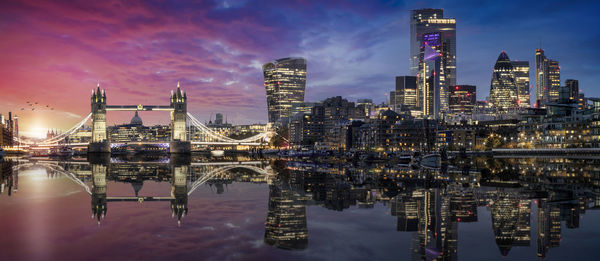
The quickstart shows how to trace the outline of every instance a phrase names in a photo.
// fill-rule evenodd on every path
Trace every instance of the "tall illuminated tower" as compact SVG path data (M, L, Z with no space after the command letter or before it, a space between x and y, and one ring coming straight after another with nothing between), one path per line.
M560 80L560 67L558 61L553 60L549 60L548 64L549 90L549 102L554 102L558 101L559 96Z
M447 96L448 86L456 86L456 20L453 18L444 18L443 9L419 9L411 11L410 22L410 69L411 75L419 75L419 83L428 82L423 80L430 75L423 75L422 70L424 66L423 63L428 63L423 58L423 45L426 38L425 34L439 34L440 43L438 47L433 48L440 51L442 55L439 63L444 75L441 77L437 71L436 73L440 81L440 94L439 107L441 111L447 110ZM427 107L428 102L421 97L419 98L425 103L420 105ZM432 110L423 107L423 111L434 111L432 106ZM420 88L426 87L427 84L422 84ZM420 90L420 93L426 92L428 90ZM438 90L429 90L433 92Z
M436 119L440 118L443 114L449 110L448 103L448 87L447 83L445 61L443 58L446 51L446 46L444 42L442 33L437 32L433 33L427 33L423 34L422 45L420 49L420 56L419 71L417 74L417 85L419 90L417 99L419 106L422 110L423 116L427 118Z
M538 107L542 108L548 103L557 101L558 97L558 89L560 86L560 69L558 61L554 61L546 57L543 49L536 49L536 103Z
M530 80L529 73L530 69L529 65L529 61L512 61L514 75L517 87L518 105L523 108L530 108L530 95L529 88Z
M490 101L495 108L500 112L503 112L510 108L514 108L518 107L518 92L514 72L514 67L507 54L503 51L499 56L494 67L491 81L490 92Z
M267 63L263 65L263 71L267 102L268 116L269 123L281 122L287 124L292 111L292 104L304 102L306 82L306 60L303 58L284 58Z

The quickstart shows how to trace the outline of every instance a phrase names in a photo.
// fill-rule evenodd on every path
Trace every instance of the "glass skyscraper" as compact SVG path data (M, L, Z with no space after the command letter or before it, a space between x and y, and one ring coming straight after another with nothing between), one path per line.
M300 103L304 102L306 79L306 60L303 58L282 58L263 65L263 71L266 93L268 112L268 119L270 123L280 122L286 125L292 112L292 105L296 103Z
M472 85L457 85L451 88L450 87L449 98L449 103L450 113L454 115L461 113L471 115L476 102L476 86Z
M514 108L518 107L518 94L517 85L515 80L514 67L507 54L503 51L499 56L494 67L491 81L490 94L490 101L495 108L499 112L505 111L510 108Z
M558 90L560 86L560 68L558 62L550 59L545 56L543 49L537 49L536 52L536 102L539 108L545 107L546 103L554 102L558 100Z
M456 86L456 20L452 18L444 18L442 9L420 9L411 11L410 32L410 69L412 75L417 75L418 79L419 91L418 106L422 108L423 113L427 116L438 117L438 113L448 111L448 86ZM425 42L431 47L441 54L440 59L433 60L429 60L425 57L425 50L424 46Z
M390 93L390 104L393 110L399 113L402 111L409 111L412 113L418 110L417 105L418 90L417 85L417 78L414 76L397 76L396 79L395 91Z
M529 65L529 61L512 61L514 75L517 87L518 105L523 108L530 108L530 95L529 88L530 80L529 73L530 69Z

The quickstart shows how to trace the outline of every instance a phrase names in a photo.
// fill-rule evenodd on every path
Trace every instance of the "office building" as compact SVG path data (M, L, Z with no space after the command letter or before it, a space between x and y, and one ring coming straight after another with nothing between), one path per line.
M284 58L267 63L263 67L263 71L267 102L268 114L268 119L270 123L280 122L287 125L288 120L292 113L292 107L294 103L300 103L304 102L306 79L306 60L303 58Z
M578 80L571 79L567 79L565 82L566 89L567 87L569 91L569 97L570 103L577 103L579 99L579 91Z
M414 111L418 111L417 102L418 95L417 76L396 76L395 79L395 91L393 91L394 95L390 94L390 106L395 112L399 113L407 111L413 112Z
M558 90L561 86L560 81L560 67L558 61L550 60L549 61L548 65L549 79L549 102L556 102L558 99Z
M367 118L373 114L375 106L372 100L373 99L358 99L356 105L357 109L357 113L356 117L359 118Z
M4 118L4 116L0 114L0 147L9 147L14 145L13 137L16 136L15 133L15 123L13 119L12 114L10 111L8 114L8 118Z
M517 90L517 98L518 98L517 102L519 107L524 108L530 108L530 96L529 87L530 83L529 70L530 72L529 65L529 61L512 61L514 76L516 82Z
M499 56L494 67L491 81L490 92L490 101L495 108L497 112L501 113L513 108L518 107L518 92L514 72L513 65L505 51L503 51Z
M556 102L558 99L558 90L560 86L560 67L558 61L553 60L546 57L543 49L536 49L536 104L538 108L544 108L548 102Z
M420 9L411 11L410 24L410 71L412 75L417 75L421 67L420 64L422 62L421 51L423 44L423 35L429 33L441 33L443 41L441 44L445 46L447 51L444 55L442 60L445 62L447 83L451 86L456 85L456 20L453 18L444 18L443 9Z
M418 77L417 83L419 90L417 93L417 106L420 107L425 117L432 118L438 118L448 110L448 86L452 86L456 85L456 20L452 18L444 18L442 9L420 9L411 11L410 32L410 73ZM435 56L430 55L431 49L435 50Z
M472 85L457 85L451 88L450 87L449 100L449 104L450 114L454 115L462 113L464 114L471 115L474 107L476 103L476 86Z

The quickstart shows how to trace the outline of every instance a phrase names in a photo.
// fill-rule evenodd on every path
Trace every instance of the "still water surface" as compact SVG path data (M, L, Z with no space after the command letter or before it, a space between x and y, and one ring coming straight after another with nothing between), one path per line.
M489 158L463 159L442 170L420 169L387 165L323 164L308 160L296 161L241 158L225 158L218 161L203 158L181 159L176 158L123 160L114 158L89 160L5 159L1 164L0 225L0 252L3 260L110 260L137 259L252 260L257 259L280 260L473 260L529 260L541 258L549 260L596 260L600 235L600 160L541 159L497 159Z

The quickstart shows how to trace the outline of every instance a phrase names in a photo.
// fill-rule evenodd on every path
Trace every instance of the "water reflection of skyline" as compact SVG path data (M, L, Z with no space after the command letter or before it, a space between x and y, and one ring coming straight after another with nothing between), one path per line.
M261 173L232 164L214 165L200 165L196 162L172 160L152 163L104 162L55 162L55 168L47 168L48 175L61 175L60 168L90 185L92 213L99 221L106 217L110 202L119 201L147 202L156 201L170 201L172 215L179 221L188 213L189 193L199 179L215 193L227 193L224 187L236 182L267 183L269 187L268 210L266 214L264 240L266 244L288 250L310 248L306 206L314 206L336 211L342 211L351 207L371 208L376 204L384 204L397 219L396 230L412 234L412 254L414 259L434 259L456 260L458 251L458 227L461 223L478 222L480 208L485 208L491 213L491 227L486 233L493 233L500 255L509 255L511 247L536 245L538 256L542 258L548 254L549 249L560 246L562 223L569 229L578 229L581 216L587 211L597 209L600 203L598 163L593 161L554 159L470 159L458 164L469 165L439 170L415 170L407 168L392 168L384 165L360 167L283 161L262 162L254 164L266 171ZM21 163L3 161L2 166L2 191L13 190L18 184L18 170ZM138 195L145 181L169 182L172 186L168 197ZM107 181L131 184L134 196L106 195ZM532 226L536 227L537 235L531 235ZM224 167L223 171L212 171Z

